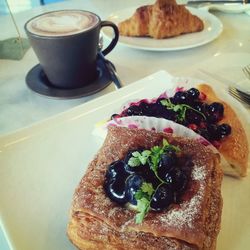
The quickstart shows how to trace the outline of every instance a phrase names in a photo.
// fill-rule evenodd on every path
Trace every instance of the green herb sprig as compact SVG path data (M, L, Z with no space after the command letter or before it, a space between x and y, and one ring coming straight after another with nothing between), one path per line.
M128 165L132 167L137 167L141 165L145 165L148 164L150 168L151 168L155 175L159 180L160 183L159 186L163 183L165 183L158 175L158 166L161 159L161 155L168 151L169 150L173 150L176 152L180 152L180 148L176 146L169 144L169 143L164 137L162 144L162 146L155 146L153 147L149 150L145 150L140 153L140 152L136 151L132 153L132 157L128 160ZM137 209L138 213L136 215L136 222L137 224L141 223L146 215L150 209L150 205L153 194L154 194L158 187L154 189L151 183L143 182L141 187L135 194L135 198L137 201Z
M169 100L171 99L163 99L165 100L161 100L161 104L167 108L168 109L172 110L178 114L177 119L178 122L183 122L185 120L186 116L186 112L189 108L190 109L198 113L206 120L206 116L201 112L197 110L186 104L174 104Z
M138 213L136 215L136 223L138 224L142 223L142 222L144 218L148 212L150 208L150 204L152 196L155 190L154 189L151 183L143 182L143 183L140 189L136 192L135 197L137 201L137 209Z

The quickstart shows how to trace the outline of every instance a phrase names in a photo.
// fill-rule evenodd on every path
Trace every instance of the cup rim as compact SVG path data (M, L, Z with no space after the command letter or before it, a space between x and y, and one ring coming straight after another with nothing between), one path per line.
M24 30L25 28L26 33L31 35L34 37L50 39L54 39L67 38L67 37L72 38L72 37L80 35L80 34L88 32L92 30L97 27L101 23L101 19L100 16L93 12L87 10L75 9L60 9L62 10L57 10L45 12L35 16L26 21L24 25ZM46 35L42 35L34 33L30 31L29 31L27 27L28 23L34 19L47 14L57 12L61 12L64 11L75 11L86 12L94 15L98 18L98 22L92 27L86 30L82 31L78 33L67 35L52 36Z

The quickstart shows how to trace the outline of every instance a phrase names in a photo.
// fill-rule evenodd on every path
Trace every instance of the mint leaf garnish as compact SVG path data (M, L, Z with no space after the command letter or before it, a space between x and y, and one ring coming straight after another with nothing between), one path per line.
M137 224L141 223L148 212L150 208L150 204L152 196L155 190L154 189L151 183L143 182L141 187L135 194L135 198L137 201L137 209L138 213L136 215L136 222Z
M186 117L186 113L187 109L190 109L200 114L206 121L206 116L201 112L197 110L186 104L174 104L169 100L171 99L163 99L165 100L161 100L161 104L167 108L172 110L178 114L177 119L178 122L180 122L184 121Z
M151 183L144 182L141 187L142 192L148 194L151 198L152 193L153 195L154 189Z
M155 175L159 180L161 184L166 182L163 181L158 175L158 166L161 159L162 154L166 153L169 150L174 150L175 152L179 152L180 148L171 144L166 140L168 139L163 138L162 145L163 146L155 146L153 147L149 150L145 150L141 152L137 151L133 152L131 157L128 162L129 166L134 167L141 165L145 165L148 164L154 173ZM147 182L143 182L139 190L136 192L134 196L137 201L137 209L138 213L136 215L136 223L141 223L146 215L150 209L150 205L152 197L155 191L155 190L152 184Z
M136 220L136 224L138 224L142 223L143 220L145 216L148 212L150 208L150 201L148 199L144 198L143 198L137 201L137 207L138 213L137 213L135 218Z
M140 157L141 156L140 152L136 151L131 154L136 158Z
M141 160L140 162L139 158L133 157L131 157L128 162L128 165L132 167L136 167L141 165Z
M145 150L141 153L137 151L133 152L132 155L133 157L130 158L128 162L128 165L132 167L140 166L141 164L144 165L146 164L149 157L151 153L151 151L149 150Z
M181 105L179 104L180 105L175 105L173 108L174 111L177 112L182 110L183 109Z

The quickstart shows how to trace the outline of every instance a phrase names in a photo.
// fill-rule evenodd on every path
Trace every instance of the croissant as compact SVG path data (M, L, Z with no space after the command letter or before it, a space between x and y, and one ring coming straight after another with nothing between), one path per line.
M143 6L138 8L132 17L118 24L118 27L121 35L128 36L149 36L158 39L160 39L177 36L182 34L195 32L202 31L204 27L203 21L198 17L192 14L182 5L178 5L175 0L157 0L154 5L149 5Z

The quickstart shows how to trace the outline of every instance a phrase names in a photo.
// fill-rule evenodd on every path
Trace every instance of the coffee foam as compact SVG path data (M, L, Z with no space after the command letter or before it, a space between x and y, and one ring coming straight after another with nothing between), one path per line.
M96 25L99 21L99 18L95 15L89 12L73 10L67 10L65 11L57 11L48 13L37 17L31 20L27 24L27 28L30 32L38 35L49 36L64 36L76 34L90 29Z

